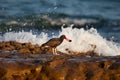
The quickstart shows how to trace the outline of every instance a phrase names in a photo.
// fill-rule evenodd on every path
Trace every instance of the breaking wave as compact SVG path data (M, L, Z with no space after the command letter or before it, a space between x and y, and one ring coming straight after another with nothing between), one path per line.
M64 40L62 44L56 48L58 49L56 50L60 50L59 51L67 53L66 49L70 50L70 51L82 53L93 50L93 47L90 45L94 45L97 47L94 50L94 52L98 53L98 55L111 56L120 55L120 46L118 45L119 44L112 41L109 41L105 38L104 38L99 34L95 28L91 28L87 30L86 30L82 28L78 29L79 28L73 28L73 25L69 26L71 27L63 28L62 26L60 33L59 31L59 35L55 36L57 35L49 36L49 34L42 32L38 35L32 33L32 31L28 32L23 31L21 32L8 32L4 34L2 35L4 36L0 36L0 41L16 41L24 43L27 42L31 42L32 44L36 44L41 45L47 41L51 38L56 37L58 37L63 34L65 35L73 41L70 43Z

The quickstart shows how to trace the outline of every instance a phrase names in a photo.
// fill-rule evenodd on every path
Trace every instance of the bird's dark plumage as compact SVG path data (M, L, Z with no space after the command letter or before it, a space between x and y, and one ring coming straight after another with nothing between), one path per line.
M48 41L40 46L43 47L49 47L54 48L54 49L62 43L65 38L66 40L70 42L72 41L65 37L67 36L63 35L62 35L58 38L53 38Z

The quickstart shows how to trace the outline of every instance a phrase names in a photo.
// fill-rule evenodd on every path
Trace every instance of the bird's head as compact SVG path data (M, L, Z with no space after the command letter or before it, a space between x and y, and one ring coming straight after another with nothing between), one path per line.
M60 38L60 39L64 39L68 41L68 42L72 42L72 40L68 39L65 35L61 35Z

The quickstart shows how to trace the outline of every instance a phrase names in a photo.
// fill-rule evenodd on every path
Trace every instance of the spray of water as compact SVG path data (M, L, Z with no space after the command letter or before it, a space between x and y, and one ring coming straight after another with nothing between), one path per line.
M84 30L83 28L79 29L75 28L72 28L72 26L67 28L62 28L62 32L61 30L60 35L64 34L68 37L72 39L72 41L73 42L69 43L65 41L59 46L58 45L58 50L63 51L61 52L66 52L65 48L66 49L68 49L72 51L79 52L85 52L92 51L94 49L94 51L100 55L109 56L120 55L120 46L117 46L117 44L107 40L100 35L97 31L96 29L92 28L88 30ZM95 50L91 45L95 45L96 46Z
M23 32L8 32L3 35L2 41L15 41L23 43L30 42L33 44L37 44L40 45L45 42L47 41L48 35L47 34L42 32L41 34L37 36L37 35L31 33L33 32L27 32L21 31Z
M73 25L69 26L71 27L63 28L62 26L62 29L58 36L58 37L63 34L65 35L72 40L72 42L68 42L64 40L62 44L56 48L58 49L58 50L62 52L66 52L66 49L69 49L70 51L77 52L86 52L94 49L93 48L91 45L92 43L92 45L96 45L96 48L93 50L100 55L109 56L111 56L120 55L120 46L119 46L115 43L111 41L109 41L104 38L98 33L96 29L92 28L88 30L84 30L83 28L79 29L75 28L72 28ZM47 34L43 32L39 35L32 34L32 32L27 32L21 31L23 32L8 32L3 35L0 39L1 39L0 41L16 41L24 43L27 42L31 42L32 44L36 44L41 45L54 36L54 34L52 37L48 37L48 34Z

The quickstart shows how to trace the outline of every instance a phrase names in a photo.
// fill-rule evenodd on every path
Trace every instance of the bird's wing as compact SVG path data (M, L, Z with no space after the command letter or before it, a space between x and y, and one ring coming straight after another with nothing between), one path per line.
M57 38L52 38L54 39L51 39L44 44L49 45L50 45L57 42L58 41Z
M57 46L61 43L58 38L52 38L54 39L50 39L48 42L44 43L45 46L49 46L53 47Z

